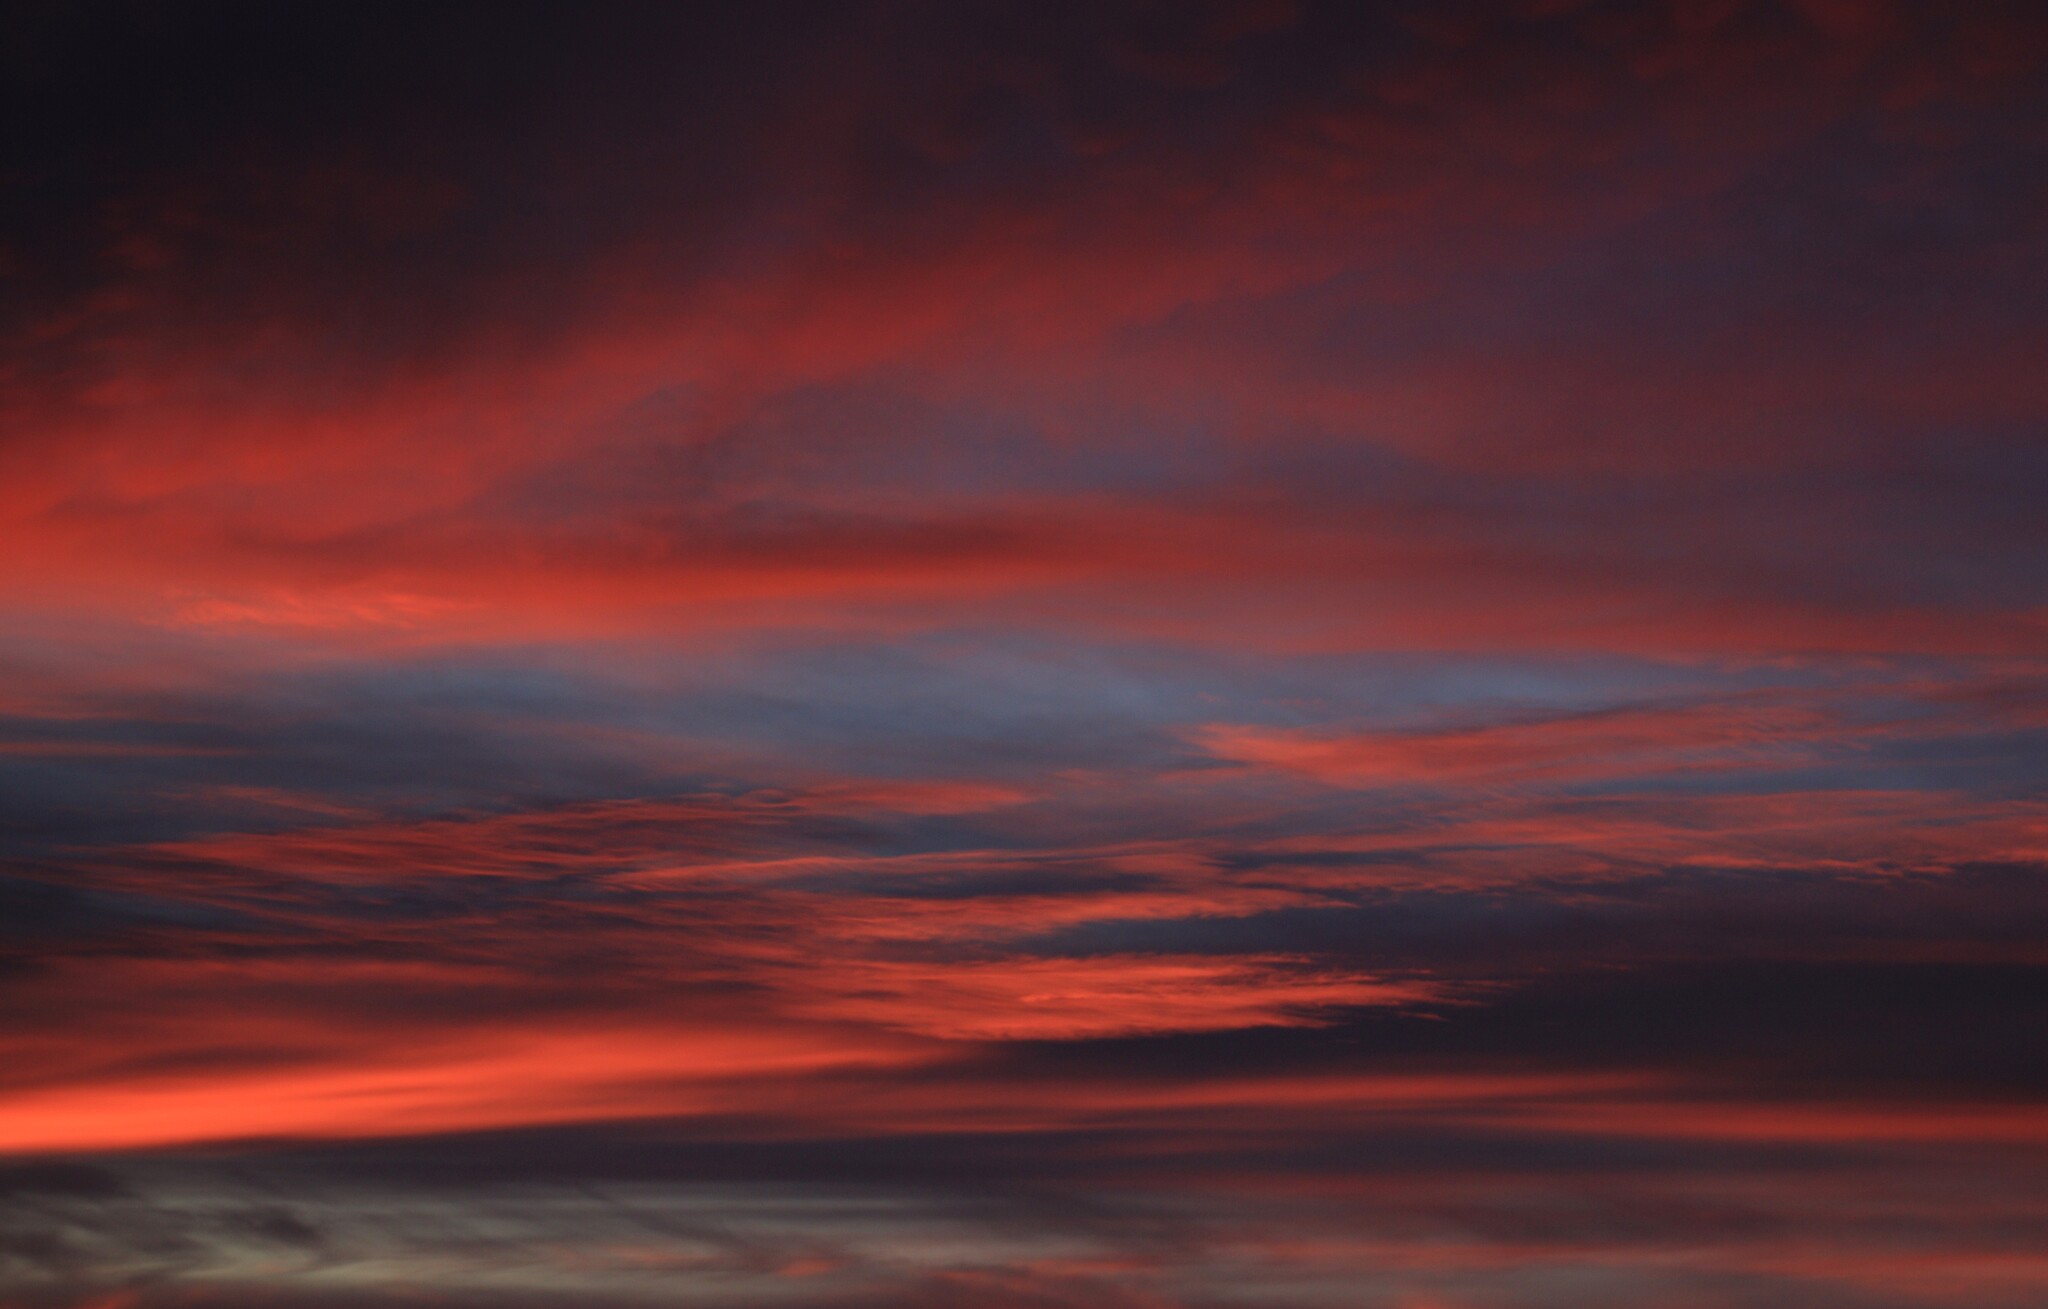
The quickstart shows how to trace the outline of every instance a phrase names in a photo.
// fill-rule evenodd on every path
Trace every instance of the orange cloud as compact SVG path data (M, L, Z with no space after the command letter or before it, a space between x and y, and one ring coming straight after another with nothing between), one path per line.
M1779 704L1719 704L1658 709L1619 709L1534 721L1423 731L1388 731L1345 734L1226 725L1205 726L1194 734L1199 743L1220 757L1304 774L1340 786L1426 785L1456 783L1561 783L1617 776L1648 776L1810 762L1813 743L1849 734L1814 707Z
M915 963L875 960L847 964L831 990L816 992L799 1007L822 1017L854 1019L953 1040L1073 1039L1148 1033L1226 1030L1249 1027L1315 1025L1318 1012L1337 1006L1401 1005L1438 998L1439 990L1421 982L1397 982L1307 965L1306 960L1272 957L1124 956L989 960L956 959Z

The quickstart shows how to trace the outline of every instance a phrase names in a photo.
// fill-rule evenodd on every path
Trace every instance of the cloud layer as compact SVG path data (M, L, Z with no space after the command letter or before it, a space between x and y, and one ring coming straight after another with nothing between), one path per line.
M0 1219L4 1308L772 1305L803 1309L1587 1309L2024 1309L2048 1296L2048 1055L2038 1020L2048 996L2048 374L2048 27L2032 5L1737 1L1022 5L155 6L105 0L7 16L10 215L0 233Z

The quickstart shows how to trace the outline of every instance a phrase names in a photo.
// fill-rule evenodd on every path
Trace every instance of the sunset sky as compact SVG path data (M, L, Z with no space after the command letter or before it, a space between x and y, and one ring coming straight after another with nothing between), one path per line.
M2048 1302L2048 6L2033 0L1112 0L670 0L24 0L0 26L0 1309L2037 1309Z

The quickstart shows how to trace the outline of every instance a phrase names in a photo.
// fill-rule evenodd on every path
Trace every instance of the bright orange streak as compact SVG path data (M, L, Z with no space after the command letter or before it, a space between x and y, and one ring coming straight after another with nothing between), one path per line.
M701 1029L589 1024L550 1030L445 1034L415 1050L366 1050L354 1059L341 1052L304 1064L242 1072L132 1076L42 1088L0 1098L0 1152L116 1150L263 1137L337 1138L417 1134L521 1125L744 1111L751 1101L747 1079L809 1077L824 1071L901 1066L930 1056L906 1042L796 1028Z

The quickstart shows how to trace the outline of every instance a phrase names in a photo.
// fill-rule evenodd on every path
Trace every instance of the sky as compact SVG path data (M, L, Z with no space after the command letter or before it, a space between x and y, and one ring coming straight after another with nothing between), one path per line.
M2029 0L1197 0L635 3L40 0L0 22L0 1309L2039 1309L2048 1295L2048 10Z

